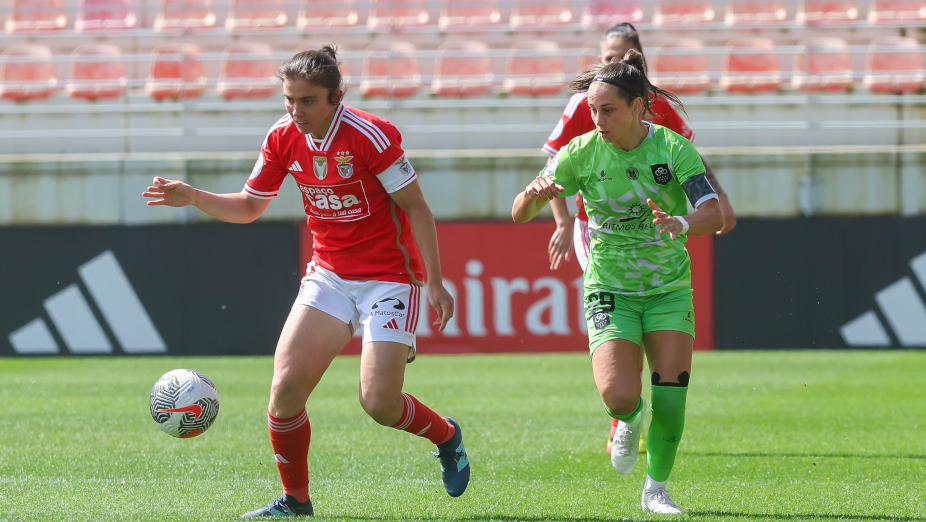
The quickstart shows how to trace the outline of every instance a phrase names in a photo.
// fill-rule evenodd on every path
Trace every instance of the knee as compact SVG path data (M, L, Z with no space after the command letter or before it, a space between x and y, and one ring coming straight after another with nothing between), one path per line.
M360 402L363 409L373 420L382 425L387 426L393 426L398 423L402 414L402 404L401 394L397 397L388 397L382 394L360 392Z
M615 387L606 387L600 390L601 397L606 407L611 414L616 415L627 415L633 412L636 407L639 400L639 393L635 394L630 394Z
M305 406L308 394L304 387L291 380L274 378L271 387L268 411L276 417L283 418L287 418L297 415Z

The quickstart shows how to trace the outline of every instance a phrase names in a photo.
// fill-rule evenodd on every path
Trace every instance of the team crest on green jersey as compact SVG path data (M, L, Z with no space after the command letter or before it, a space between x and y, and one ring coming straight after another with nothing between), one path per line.
M663 164L650 165L654 176L655 183L662 185L667 185L672 177L671 173L668 167L668 164L663 163Z
M628 179L633 180L637 180L639 176L638 172L635 168L631 167L630 167L626 169L626 174Z

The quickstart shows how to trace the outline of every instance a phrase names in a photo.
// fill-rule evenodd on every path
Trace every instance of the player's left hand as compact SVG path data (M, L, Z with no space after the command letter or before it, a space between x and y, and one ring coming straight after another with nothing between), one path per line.
M432 325L438 327L438 331L442 332L451 318L453 317L454 311L454 299L441 283L429 283L427 294L428 301L437 313L437 318Z
M559 268L563 262L570 260L570 252L572 245L572 232L571 227L557 227L550 239L548 247L548 252L551 271Z
M675 240L677 236L681 231L683 226L677 219L664 211L651 199L647 199L647 203L651 210L654 216L653 223L658 226L661 226L660 233L668 233L671 239Z

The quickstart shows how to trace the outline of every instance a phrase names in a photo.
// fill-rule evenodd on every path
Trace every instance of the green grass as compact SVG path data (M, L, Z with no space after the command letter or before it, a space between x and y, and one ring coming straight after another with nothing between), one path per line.
M66 359L0 359L0 520L230 520L275 498L281 492L267 433L265 414L272 363L270 358L74 358ZM474 473L467 493L451 500L440 486L438 465L426 440L374 424L357 402L358 358L346 357L336 360L308 404L314 432L310 457L312 497L320 520L610 521L668 519L642 513L638 504L645 468L642 461L628 477L616 476L603 449L609 422L596 393L586 355L422 356L408 368L406 390L463 425ZM696 353L685 435L669 487L674 499L696 520L926 521L926 352L807 352ZM213 378L221 394L221 415L205 435L189 440L174 439L161 432L150 418L147 401L151 386L162 373L177 367L195 368Z

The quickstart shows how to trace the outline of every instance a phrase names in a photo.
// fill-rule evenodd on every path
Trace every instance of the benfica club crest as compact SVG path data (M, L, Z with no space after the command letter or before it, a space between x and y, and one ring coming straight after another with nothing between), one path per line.
M353 166L349 163L353 160L353 156L346 155L334 156L334 159L338 162L337 169L340 176L344 178L350 178L353 174Z
M323 180L327 174L327 158L324 156L313 156L313 169L314 173L319 180Z

